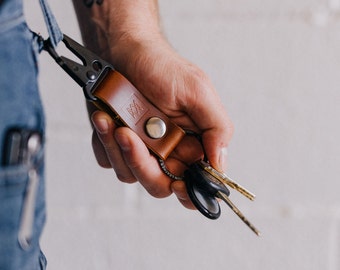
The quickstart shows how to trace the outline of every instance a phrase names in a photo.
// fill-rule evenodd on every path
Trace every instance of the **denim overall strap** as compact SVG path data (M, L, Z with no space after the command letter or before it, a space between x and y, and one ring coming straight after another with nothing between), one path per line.
M45 21L48 31L52 46L55 47L56 47L59 42L63 39L63 34L60 29L54 16L47 2L47 0L40 0L40 5L42 9L44 16Z

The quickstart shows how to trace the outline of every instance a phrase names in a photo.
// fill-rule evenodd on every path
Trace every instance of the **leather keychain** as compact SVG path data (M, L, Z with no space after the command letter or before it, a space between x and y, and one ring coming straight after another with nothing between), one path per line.
M217 199L222 199L256 235L260 235L260 233L231 201L228 197L230 193L229 189L224 185L226 184L240 192L251 200L255 199L254 195L230 179L224 174L213 169L206 160L200 160L190 165L188 169L184 172L184 176L177 176L173 174L166 168L165 161L169 155L175 148L185 135L185 131L175 124L163 113L152 104L121 74L114 70L112 66L64 34L63 41L68 49L81 59L84 64L80 64L57 54L49 40L44 41L44 47L62 68L83 88L84 94L87 100L94 103L98 108L108 113L117 124L131 128L144 142L152 153L157 156L161 168L166 175L175 180L182 180L185 182L188 192L190 198L199 211L208 218L215 219L220 216L220 207Z
M121 74L113 68L111 64L101 59L96 55L64 34L63 41L67 48L77 56L83 63L80 64L63 56L59 56L52 45L49 39L44 42L44 47L55 60L83 89L85 97L87 100L93 103L100 109L106 112L114 119L117 124L129 127L142 139L147 146L149 150L162 160L166 160L169 155L183 138L185 134L184 130L178 126L152 104Z
M116 71L110 70L105 77L92 93L98 100L94 102L100 108L109 113L113 113L112 117L118 118L126 126L132 129L144 142L151 151L160 158L165 160L184 136L184 131L174 123L163 113L154 106L122 75Z

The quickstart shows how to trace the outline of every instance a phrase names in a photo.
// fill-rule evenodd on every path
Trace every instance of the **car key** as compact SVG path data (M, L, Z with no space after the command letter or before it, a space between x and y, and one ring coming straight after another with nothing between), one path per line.
M217 219L220 215L220 207L215 197L217 191L224 193L228 196L230 193L229 189L225 186L209 173L203 170L199 163L200 162L195 162L185 171L183 179L186 185L187 191L190 198L193 203L200 212L207 217L211 219Z
M185 182L188 194L193 203L200 212L207 217L211 219L217 219L220 215L220 207L217 198L223 200L244 223L257 235L260 235L260 232L256 228L243 214L233 203L229 198L230 192L228 188L224 185L222 181L208 170L203 169L207 166L207 162L201 160L194 163L185 171L183 179ZM250 192L246 191L246 194L251 194ZM239 184L233 186L239 187Z

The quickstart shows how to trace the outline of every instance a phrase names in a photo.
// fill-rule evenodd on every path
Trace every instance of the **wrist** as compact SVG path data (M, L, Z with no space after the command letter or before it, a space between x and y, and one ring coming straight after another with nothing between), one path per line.
M164 50L170 47L162 35L158 33L154 34L150 33L143 35L139 34L141 33L134 34L130 32L125 32L116 39L114 40L109 40L109 44L108 49L106 56L109 61L113 64L116 69L128 75L134 70L132 69L138 69L142 65L147 65L152 63L147 63L150 55L152 52L152 58L155 59L159 55L164 54Z
M105 58L114 55L109 51L113 50L119 53L127 49L123 47L133 48L138 47L142 44L146 44L148 41L160 39L161 33L159 25L158 10L157 0L105 0L99 5L94 4L89 7L84 4L83 0L73 0L74 5L77 15L84 43L88 48Z

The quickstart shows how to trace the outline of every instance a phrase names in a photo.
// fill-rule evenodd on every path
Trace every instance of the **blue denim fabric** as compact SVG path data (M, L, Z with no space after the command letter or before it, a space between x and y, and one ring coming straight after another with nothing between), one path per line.
M35 157L33 163L29 165L25 164L10 166L0 166L0 269L7 270L28 270L45 269L46 261L39 248L39 240L45 220L45 205L43 147ZM4 139L6 131L13 127L34 129L44 133L44 115L38 91L37 76L38 71L37 62L38 52L34 37L24 22L22 0L3 0L0 6L0 160L3 160ZM19 244L18 233L22 216L29 177L28 173L32 166L39 172L39 182L34 205L33 236L29 246L24 248Z

